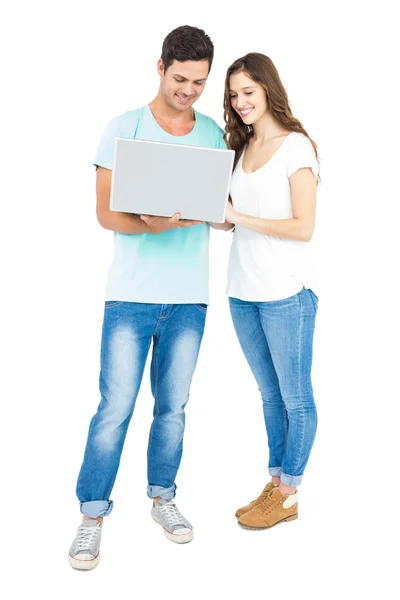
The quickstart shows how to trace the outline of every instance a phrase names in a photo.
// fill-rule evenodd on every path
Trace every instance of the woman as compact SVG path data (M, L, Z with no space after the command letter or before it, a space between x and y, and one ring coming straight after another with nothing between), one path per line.
M311 380L313 334L318 303L317 286L309 243L314 229L319 170L317 148L289 107L288 98L277 71L271 60L262 54L251 53L234 62L227 72L224 97L225 139L229 147L236 152L234 170L226 219L235 226L228 271L228 294L233 322L240 344L261 392L269 447L269 472L271 479L259 497L236 513L242 526L251 529L264 529L284 521L295 520L298 515L298 490L314 441L317 424L317 416Z

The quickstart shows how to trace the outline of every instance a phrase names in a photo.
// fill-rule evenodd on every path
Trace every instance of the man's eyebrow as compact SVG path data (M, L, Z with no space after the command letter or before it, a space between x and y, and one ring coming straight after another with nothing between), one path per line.
M174 73L173 76L176 77L182 78L182 79L186 81L188 79L182 75L178 74L179 73ZM193 80L198 82L201 81L206 81L207 78L205 77L206 78L202 78L195 80Z

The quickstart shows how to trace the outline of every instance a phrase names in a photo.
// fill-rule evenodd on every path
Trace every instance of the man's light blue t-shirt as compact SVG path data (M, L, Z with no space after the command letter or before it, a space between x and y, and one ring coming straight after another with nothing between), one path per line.
M158 234L128 234L114 233L115 248L113 260L109 271L106 292L106 300L164 304L209 303L208 281L209 277L209 225L205 223L186 228L179 228ZM113 166L115 137L119 137L213 148L226 149L222 129L209 117L195 111L195 126L189 134L182 136L174 136L163 130L155 119L148 105L138 109L130 111L113 119L106 128L100 143L93 164L112 170ZM181 190L177 181L177 194L190 194L190 190Z

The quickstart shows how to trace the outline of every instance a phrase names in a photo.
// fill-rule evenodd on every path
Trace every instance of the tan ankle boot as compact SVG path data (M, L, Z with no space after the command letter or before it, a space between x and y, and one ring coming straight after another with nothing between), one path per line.
M276 486L271 482L269 482L264 489L258 498L247 505L241 508L236 511L235 516L239 518L240 517L247 512L248 512L263 502L267 497L270 491L272 491Z
M298 491L293 495L282 495L278 488L271 490L263 502L251 510L240 517L238 523L243 527L249 529L266 529L285 521L291 521L298 518Z

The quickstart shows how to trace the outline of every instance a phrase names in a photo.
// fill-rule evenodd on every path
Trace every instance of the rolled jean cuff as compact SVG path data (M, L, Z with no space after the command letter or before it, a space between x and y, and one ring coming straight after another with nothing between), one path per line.
M172 487L168 488L156 485L148 485L147 489L147 493L148 497L153 499L159 497L166 500L170 500L175 498L176 488L175 483Z
M269 475L272 476L276 477L280 477L282 473L282 467L270 467L269 470Z
M108 516L113 508L113 501L101 500L97 500L99 501L80 502L80 509L81 513L85 515L94 519L98 517Z
M302 475L296 476L291 476L284 473L283 473L280 478L282 483L287 486L297 486L301 484L303 476Z

